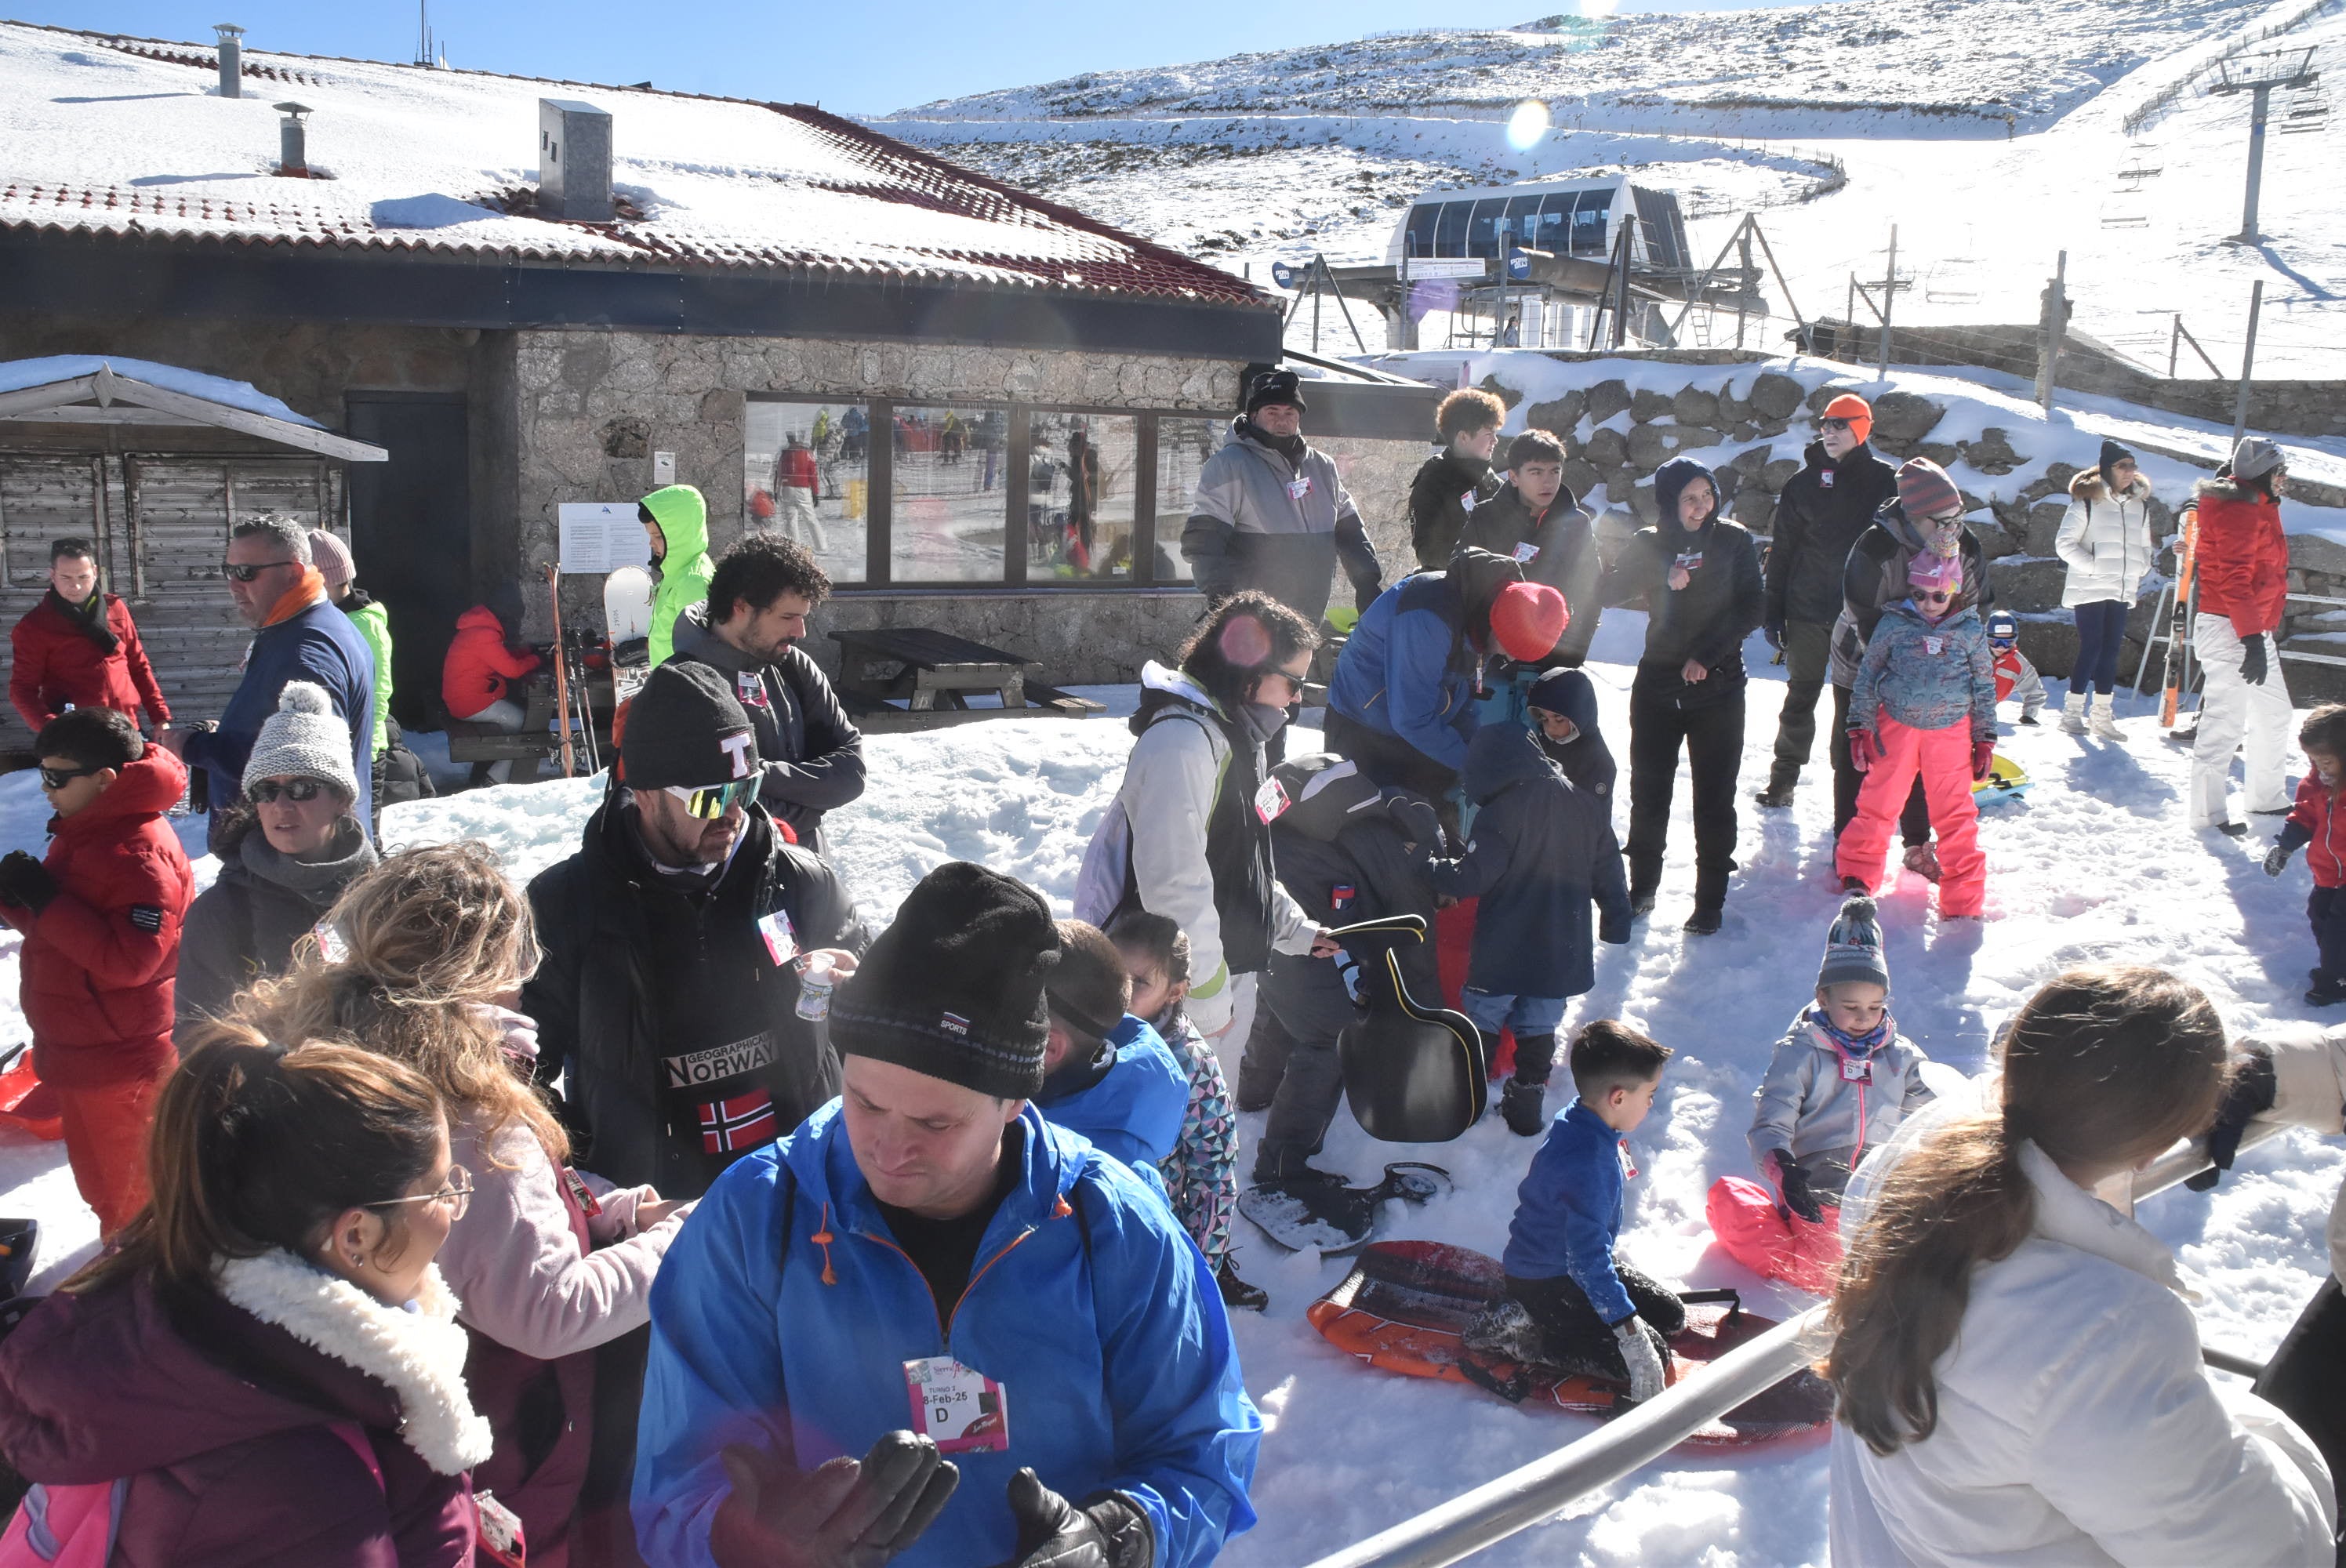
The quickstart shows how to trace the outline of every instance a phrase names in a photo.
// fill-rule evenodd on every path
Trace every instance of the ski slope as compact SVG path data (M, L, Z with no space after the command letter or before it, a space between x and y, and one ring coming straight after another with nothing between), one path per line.
M2300 995L2314 952L2301 915L2308 882L2302 857L2276 882L2257 864L2264 845L2192 835L2181 826L2188 759L2131 699L2121 698L2127 744L2109 747L2045 729L2014 729L2002 746L2036 778L2032 793L1989 814L1982 834L1990 862L1987 921L1941 926L1922 883L1908 876L1882 901L1899 1024L1936 1059L1974 1071L1996 1026L2037 983L2070 963L2118 959L2163 964L2208 990L2235 1032L2306 1021ZM1655 1113L1641 1130L1624 1255L1662 1278L1742 1287L1755 1309L1780 1316L1805 1303L1727 1263L1708 1243L1702 1196L1718 1175L1746 1172L1749 1097L1780 1029L1805 998L1839 895L1831 873L1829 778L1818 768L1790 813L1741 807L1740 862L1719 936L1696 940L1678 931L1691 901L1691 833L1682 786L1659 906L1627 947L1599 947L1596 987L1572 1016L1620 1015L1678 1048ZM1587 1422L1521 1412L1475 1390L1358 1368L1307 1328L1303 1308L1345 1271L1310 1254L1281 1257L1240 1223L1241 1270L1272 1293L1270 1311L1235 1321L1248 1383L1268 1423L1253 1498L1263 1522L1223 1555L1230 1568L1290 1568L1386 1527L1593 1429ZM925 734L868 737L871 790L826 829L866 911L882 919L924 871L950 858L973 858L1031 881L1066 910L1084 845L1121 776L1134 691L1118 688L1106 718L1000 719ZM1496 1565L1694 1563L1744 1568L1823 1563L1826 1484L1823 1449L1814 1441L1748 1455L1663 1461L1476 1560ZM2259 1356L2270 1352L2327 1267L2322 1230L2346 1164L2340 1145L2293 1134L2251 1154L2213 1196L2164 1196L2141 1215L2201 1278L2200 1318L2208 1342ZM1442 1238L1496 1253L1534 1145L1490 1119L1448 1146L1378 1145L1341 1115L1323 1163L1368 1178L1391 1158L1433 1158L1454 1173L1457 1192L1423 1209L1392 1209L1393 1236ZM385 835L395 844L479 837L524 879L569 853L601 790L597 780L496 788L390 809ZM0 1132L0 1214L40 1216L46 1227L36 1289L51 1286L95 1239L57 1146ZM1590 667L1616 755L1625 754L1627 695L1643 617L1608 614ZM1764 777L1782 685L1755 636L1744 776L1747 789ZM40 849L43 810L29 773L0 778L0 848ZM24 1037L14 1004L17 937L0 934L1 1041Z

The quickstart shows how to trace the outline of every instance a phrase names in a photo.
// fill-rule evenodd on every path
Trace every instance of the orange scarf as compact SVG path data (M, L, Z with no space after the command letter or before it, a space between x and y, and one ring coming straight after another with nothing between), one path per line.
M313 565L305 565L300 579L280 596L262 624L264 627L275 626L302 612L324 596L325 585L321 573Z

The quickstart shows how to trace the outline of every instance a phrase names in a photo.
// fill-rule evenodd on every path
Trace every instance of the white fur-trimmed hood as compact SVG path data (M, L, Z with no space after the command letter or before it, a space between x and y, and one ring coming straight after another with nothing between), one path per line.
M402 1410L401 1438L438 1474L456 1476L487 1461L493 1449L490 1425L472 1406L463 1375L468 1337L454 1319L459 1305L434 1265L426 1270L415 1311L386 1305L350 1283L280 1249L252 1257L227 1260L218 1271L220 1295L243 1310L390 1387Z

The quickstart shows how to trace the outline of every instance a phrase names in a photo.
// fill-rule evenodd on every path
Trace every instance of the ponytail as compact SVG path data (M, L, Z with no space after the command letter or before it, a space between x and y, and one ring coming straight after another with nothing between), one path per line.
M80 1293L132 1273L148 1272L166 1292L207 1288L219 1261L280 1249L306 1255L336 1215L399 1197L435 1166L446 1131L440 1097L424 1079L399 1064L353 1046L314 1042L286 1051L241 1023L204 1024L190 1054L160 1092L148 1148L150 1204L124 1231L118 1244L68 1279L61 1288Z
M2035 1219L2035 1189L2020 1163L2022 1147L2032 1143L2066 1173L2126 1167L2207 1126L2222 1093L2226 1048L2220 1020L2202 992L2161 971L2143 966L2105 965L2068 971L2040 989L2016 1015L1998 1045L1999 1103L1986 1114L1950 1122L1917 1143L1882 1176L1863 1225L1850 1247L1828 1316L1835 1339L1823 1370L1837 1393L1837 1415L1879 1455L1931 1437L1939 1414L1933 1365L1957 1339L1975 1268L2007 1257L2029 1236Z

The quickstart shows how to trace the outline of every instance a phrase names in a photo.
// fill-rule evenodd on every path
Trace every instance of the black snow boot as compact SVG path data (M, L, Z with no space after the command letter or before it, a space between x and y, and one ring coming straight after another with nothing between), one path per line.
M1511 1133L1520 1136L1536 1136L1546 1128L1549 1121L1545 1110L1545 1084L1531 1084L1517 1078L1510 1080L1504 1090L1501 1105L1502 1116Z
M1229 1308L1262 1311L1267 1309L1269 1299L1267 1291L1242 1279L1233 1267L1229 1255L1226 1253L1220 1260L1216 1272L1217 1284L1225 1305Z
M2328 1007L2346 1002L2346 983L2320 970L2311 972L2311 987L2304 995L2304 1001L2309 1006Z
M1683 929L1687 933L1698 935L1715 934L1720 931L1723 921L1722 909L1718 906L1698 906L1683 925Z
M1309 1150L1263 1140L1260 1143L1252 1176L1255 1185L1282 1184L1300 1185L1315 1183L1332 1186L1343 1186L1348 1178L1341 1173L1329 1172L1309 1164Z

